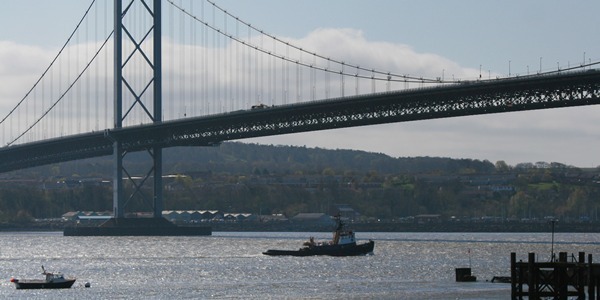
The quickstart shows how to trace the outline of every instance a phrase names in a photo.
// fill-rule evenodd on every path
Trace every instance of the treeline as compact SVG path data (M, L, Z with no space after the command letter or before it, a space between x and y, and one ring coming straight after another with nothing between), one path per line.
M178 175L164 180L164 210L215 210L261 214L281 213L292 216L300 212L327 212L332 204L349 204L367 220L396 220L420 214L439 214L445 217L476 218L487 216L525 220L554 216L567 220L599 220L597 212L600 205L600 188L597 169L585 170L554 163L527 163L511 166L501 161L494 163L487 161L431 157L393 158L386 155L361 151L313 149L304 147L272 146L237 143L225 143L217 147L196 147L164 149L164 174ZM112 185L105 180L111 180L112 160L108 157L52 165L3 174L0 186L0 221L7 222L29 221L33 218L56 218L68 211L112 211ZM134 186L127 184L128 193L137 195L127 200L126 211L151 211L151 201L139 195L152 195L151 186L133 194ZM142 175L148 171L148 155L142 152L126 156L128 172L134 175Z

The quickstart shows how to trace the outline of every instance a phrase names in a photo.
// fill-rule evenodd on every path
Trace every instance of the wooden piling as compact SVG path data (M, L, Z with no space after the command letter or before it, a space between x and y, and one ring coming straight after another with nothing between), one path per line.
M595 283L593 279L594 278L593 274L589 274L588 279L588 283L587 281L588 287L588 294L591 300L595 298ZM591 254L588 254L588 269L592 270L592 265L593 263Z
M522 289L519 288L523 285L519 286L519 282L517 279L516 257L516 253L512 252L510 256L511 268L511 299L517 299L517 294L518 294L522 293Z

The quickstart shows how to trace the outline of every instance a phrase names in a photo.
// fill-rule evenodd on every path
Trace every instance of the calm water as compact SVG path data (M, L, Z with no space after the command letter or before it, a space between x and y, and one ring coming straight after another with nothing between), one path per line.
M510 295L510 285L486 282L494 276L510 276L510 252L517 252L517 258L527 260L527 252L536 252L543 261L550 257L551 245L551 233L512 234L500 233L358 233L357 238L362 241L372 239L376 241L374 255L359 257L269 257L261 254L266 248L295 249L312 234L318 240L331 238L328 233L266 233L216 232L210 237L63 237L61 232L38 232L20 233L0 233L0 298L25 299L203 299L208 298L285 299L507 299ZM58 271L78 279L73 288L65 290L16 290L9 281L10 277L23 278L41 278L41 264L51 271ZM600 249L600 234L572 234L556 233L554 250L572 253L582 251L598 256ZM455 283L455 268L470 266L479 281L472 283ZM85 282L90 282L91 288L82 287Z

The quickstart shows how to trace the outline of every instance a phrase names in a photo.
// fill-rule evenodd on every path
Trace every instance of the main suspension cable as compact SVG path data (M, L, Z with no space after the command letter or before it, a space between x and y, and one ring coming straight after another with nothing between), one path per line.
M398 82L425 83L454 83L459 81L444 81L440 79L431 79L420 77L413 77L405 75L400 75L393 73L364 68L326 57L318 54L314 52L310 52L299 47L284 41L272 35L266 33L232 15L215 4L207 0L206 1L210 3L216 8L235 19L239 22L247 26L248 28L267 36L280 43L304 53L307 53L318 58L341 65L349 66L355 69L360 70L374 74L384 75L384 78L379 77L375 77L357 74L345 73L327 68L317 66L287 57L283 55L278 55L261 47L249 43L222 30L195 16L180 6L176 4L171 0L167 0L170 4L198 22L218 33L247 47L290 63L309 68L313 68L320 71L337 74L344 76L350 76L365 79Z

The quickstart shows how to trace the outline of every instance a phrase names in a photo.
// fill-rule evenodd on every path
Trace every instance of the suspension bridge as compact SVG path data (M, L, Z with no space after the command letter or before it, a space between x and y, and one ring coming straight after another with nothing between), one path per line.
M580 65L513 77L506 77L477 74L453 74L452 78L405 74L400 70L386 70L384 66L363 66L293 44L247 22L212 1L137 0L92 1L61 48L38 79L25 94L1 119L0 173L71 160L112 155L114 159L113 186L114 218L124 218L127 202L135 197L151 198L153 215L158 219L162 213L162 149L177 146L202 146L217 145L224 141L300 132L428 119L600 104L600 71L593 67L599 63L585 60ZM146 152L150 163L141 181L127 171L127 153ZM124 182L131 182L135 191L127 197L124 193ZM146 195L146 185L152 186L152 196Z

